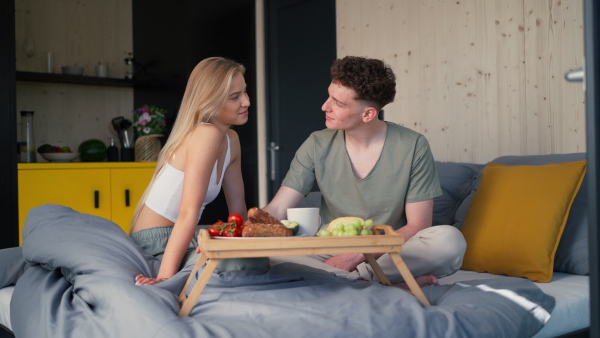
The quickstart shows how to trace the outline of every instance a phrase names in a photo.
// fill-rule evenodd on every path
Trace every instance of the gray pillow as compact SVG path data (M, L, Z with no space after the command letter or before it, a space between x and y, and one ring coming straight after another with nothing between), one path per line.
M455 215L459 206L467 196L471 190L471 186L484 165L480 164L476 164L449 162L436 162L435 164L443 194L434 199L433 221L433 225L451 225L455 223Z
M555 256L554 271L562 272L581 275L589 275L588 235L587 192L587 175L586 175L570 209L569 216ZM553 164L586 160L586 153L573 153L571 154L533 155L521 156L505 156L494 159L490 163L509 165L540 165ZM468 211L468 209L479 185L481 179L479 174L475 181L469 194L458 207L455 217L456 221L453 225L460 229Z

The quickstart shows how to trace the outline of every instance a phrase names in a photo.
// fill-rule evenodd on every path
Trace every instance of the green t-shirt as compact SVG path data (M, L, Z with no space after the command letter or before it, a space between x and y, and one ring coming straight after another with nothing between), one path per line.
M297 151L282 185L289 187L305 195L309 193L316 182L322 195L321 212L322 221L324 225L337 217L350 216L374 219L375 224L388 224L397 229L407 224L403 204L422 201L433 198L442 194L434 161L426 138L417 132L387 121L387 135L381 155L371 172L364 179L359 179L354 175L344 142L344 131L326 129L312 133Z

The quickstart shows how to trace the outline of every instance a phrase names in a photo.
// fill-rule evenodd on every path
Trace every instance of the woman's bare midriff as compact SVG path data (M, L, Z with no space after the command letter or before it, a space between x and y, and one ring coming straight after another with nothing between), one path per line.
M173 226L174 222L170 221L152 210L145 205L144 205L138 216L137 220L131 230L132 234L136 232L144 229L156 227L158 223L162 226Z

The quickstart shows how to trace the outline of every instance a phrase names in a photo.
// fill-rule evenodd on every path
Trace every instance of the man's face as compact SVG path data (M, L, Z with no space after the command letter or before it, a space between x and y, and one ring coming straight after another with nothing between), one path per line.
M356 95L355 91L338 83L332 82L328 88L329 97L328 98L323 105L322 108L326 115L326 125L328 129L343 130L348 130L356 128L362 124L362 117L364 110L368 107L366 103L355 99Z

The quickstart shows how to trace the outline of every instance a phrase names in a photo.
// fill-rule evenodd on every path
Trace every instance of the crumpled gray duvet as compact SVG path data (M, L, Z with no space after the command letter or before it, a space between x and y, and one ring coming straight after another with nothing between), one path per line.
M79 213L69 208L56 205L45 205L31 209L26 221L22 254L28 266L24 274L19 267L23 263L12 259L7 263L8 252L14 255L16 249L0 250L1 277L0 288L17 281L11 304L11 324L16 337L315 337L529 337L538 332L547 320L554 306L554 299L546 295L533 283L525 279L507 278L422 289L433 305L426 308L405 291L371 282L352 281L309 267L292 263L281 263L269 269L252 269L214 274L188 317L179 318L178 294L191 270L190 265L168 281L152 286L135 286L133 277L138 274L155 275L160 264L152 257L147 255L115 224L103 218Z

